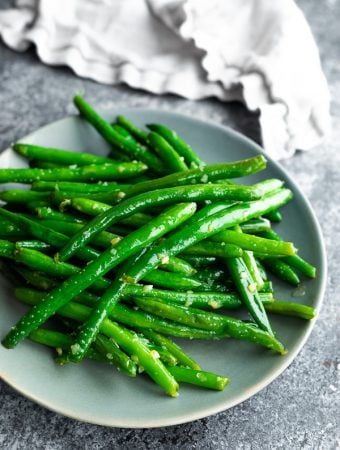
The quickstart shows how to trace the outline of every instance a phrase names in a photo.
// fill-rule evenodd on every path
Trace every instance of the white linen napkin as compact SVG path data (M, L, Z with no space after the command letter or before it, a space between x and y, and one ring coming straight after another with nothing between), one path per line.
M120 82L158 94L170 92L191 99L197 99L214 96L223 101L240 100L251 110L258 110L264 148L275 160L291 156L296 149L306 150L320 143L328 132L330 124L328 88L321 67L317 48L306 20L293 0L164 0L61 0L54 2L47 0L16 0L13 9L0 10L0 34L7 45L22 52L33 42L41 60L48 64L67 64L77 75L104 83L115 84Z

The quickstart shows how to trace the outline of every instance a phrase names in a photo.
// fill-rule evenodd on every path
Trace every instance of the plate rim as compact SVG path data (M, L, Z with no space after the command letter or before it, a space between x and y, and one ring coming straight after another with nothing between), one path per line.
M263 155L269 163L279 168L283 172L286 179L302 198L315 227L317 234L321 266L318 271L319 287L319 294L316 299L316 317L308 322L304 333L295 349L291 351L285 356L285 360L276 368L271 369L271 374L267 374L263 380L247 389L244 393L240 393L233 401L225 401L195 413L183 413L179 416L171 416L171 418L153 419L151 423L143 423L143 421L110 419L97 421L93 416L82 416L77 413L55 406L44 399L31 394L0 372L0 378L17 392L37 404L51 411L75 420L87 423L115 428L148 429L179 425L201 419L227 410L242 403L261 391L270 384L286 370L298 355L306 343L316 322L323 303L326 288L328 272L326 250L323 234L317 217L309 200L295 181L281 164L265 153L262 147L250 138L228 126L206 119L194 117L190 115L162 109L137 107L119 107L100 110L100 114L106 115L117 112L128 115L131 111L158 113L191 121L192 123L208 125L213 128L226 132L236 139L249 145L254 153ZM44 125L32 132L18 139L18 141L28 139L52 125L59 124L80 116L73 114ZM10 151L9 147L0 152L0 159Z

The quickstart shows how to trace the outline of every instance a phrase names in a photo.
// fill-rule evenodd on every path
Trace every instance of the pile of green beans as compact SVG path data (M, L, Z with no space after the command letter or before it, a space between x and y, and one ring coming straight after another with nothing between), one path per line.
M311 306L275 300L275 290L267 272L294 286L298 285L302 276L315 278L317 269L298 255L292 242L285 242L272 228L272 222L283 220L279 209L292 199L292 192L278 179L267 179L252 185L234 183L232 179L246 177L266 169L266 159L260 155L243 160L207 166L187 142L163 124L149 124L146 129L141 129L124 116L118 116L114 124L107 122L79 95L73 100L82 118L94 127L113 150L104 157L18 142L12 149L28 161L28 168L0 168L0 183L25 183L30 189L0 190L0 269L14 285L17 299L30 307L2 339L3 346L11 350L26 338L55 349L57 364L78 362L85 358L109 364L132 378L143 371L170 396L177 396L180 383L187 383L210 389L223 390L229 381L227 377L204 370L171 338L204 339L238 339L262 346L282 356L287 350L274 331L267 312L311 320L316 313ZM229 314L236 309L243 309L248 315L244 321Z

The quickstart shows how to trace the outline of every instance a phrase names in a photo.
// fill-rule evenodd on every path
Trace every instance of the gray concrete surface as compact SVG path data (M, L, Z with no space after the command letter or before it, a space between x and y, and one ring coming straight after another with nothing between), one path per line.
M321 223L327 246L329 266L328 286L323 309L307 344L291 366L272 384L254 397L232 409L214 416L188 424L166 428L147 430L112 429L78 422L48 411L24 398L0 381L0 449L240 449L340 449L339 420L339 321L338 311L340 276L340 251L339 236L340 226L340 61L340 0L314 1L298 0L308 19L319 46L324 69L329 82L332 95L333 136L323 145L307 153L300 153L282 164L298 182L311 202ZM33 50L23 54L14 53L0 43L0 149L4 148L17 138L72 111L70 100L75 92L85 90L87 98L99 108L140 105L179 111L226 124L257 140L259 136L256 115L251 114L238 104L222 104L213 100L191 102L171 96L157 97L124 87L101 86L91 81L79 79L67 69L46 67L39 62Z

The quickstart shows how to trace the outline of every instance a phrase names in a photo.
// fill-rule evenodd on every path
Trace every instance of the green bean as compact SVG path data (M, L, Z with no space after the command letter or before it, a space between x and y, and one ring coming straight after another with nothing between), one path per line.
M136 213L131 216L124 219L119 222L121 224L127 225L136 228L143 226L150 222L153 218L153 216L149 214L141 213Z
M282 221L282 216L279 210L273 210L265 215L269 220L273 222L278 223Z
M281 343L268 333L241 320L226 316L189 307L160 302L153 299L144 299L137 296L134 300L136 304L144 310L160 316L165 319L169 319L187 326L191 326L196 328L209 330L224 334L225 333L232 338L244 340L256 343L283 354L284 349Z
M300 279L294 270L286 263L279 258L261 258L261 261L265 267L279 278L285 281L294 286L296 286L300 283Z
M119 124L118 123L114 123L110 125L112 126L112 128L116 131L122 136L130 140L135 143L136 143L136 140L132 134L125 128Z
M143 280L146 283L158 286L163 288L177 290L202 290L210 288L204 282L188 277L181 274L173 273L169 273L159 270L154 270L146 275Z
M228 285L228 280L226 280L226 274L225 270L224 270L217 265L213 267L208 267L202 268L195 274L195 278L196 278L201 281L204 281L210 285L214 282L219 281L225 281Z
M189 275L193 275L197 272L196 270L193 266L183 259L173 256L172 257L168 259L170 260L164 264L160 264L159 267L160 268L168 272L180 273L181 274L191 276Z
M19 227L11 222L5 219L4 220L0 220L0 234L1 238L7 239L12 237L17 238L24 238L28 236L28 233L23 230Z
M177 396L178 386L174 379L169 373L162 363L156 358L153 355L143 341L138 335L113 322L108 319L104 319L100 331L109 338L114 340L124 351L131 355L136 355L134 359L138 358L139 364L145 369L146 373L170 395ZM74 302L70 302L58 310L59 315L81 322L85 321L90 314L91 309L83 305ZM16 289L16 295L18 299L33 306L33 308L38 307L40 299L34 295L28 295L30 290L24 289ZM72 347L73 352L77 349Z
M125 138L112 127L109 123L93 110L91 106L80 96L74 96L74 103L80 113L102 136L109 144L116 146L122 151L145 163L149 168L159 174L163 173L164 167L160 160L146 148L134 142L130 138Z
M50 201L55 205L59 205L59 208L62 209L67 206L71 199L79 197L86 198L96 201L103 202L110 207L118 203L121 199L121 191L118 189L110 192L93 192L85 193L66 191L65 192L55 191L51 192L50 197Z
M20 247L18 248L15 244L6 241L0 240L0 256L8 258L24 264L33 269L40 271L58 278L66 278L71 276L80 272L78 267L68 263L57 263L50 257L38 251ZM97 280L94 286L100 289L102 289L108 286L108 282L103 280Z
M256 285L256 290L259 291L263 288L264 282L264 281L261 276L261 274L256 263L256 261L254 255L252 251L244 251L242 257L243 260L253 280L253 281Z
M266 165L266 159L261 155L251 158L233 162L206 166L203 168L192 169L168 175L164 177L143 182L131 187L125 192L126 198L132 197L136 195L155 190L192 184L213 182L220 179L231 178L236 178L253 174L265 169Z
M29 336L30 339L38 343L54 348L65 348L69 347L72 343L71 337L63 333L48 329L38 328L32 332Z
M167 350L163 348L153 344L149 343L148 346L150 350L154 353L157 358L158 354L160 359L166 366L173 366L177 364L178 362L176 358Z
M123 115L119 115L116 119L118 124L125 129L133 136L138 140L143 143L147 143L147 139L148 133L134 125L134 124L125 117Z
M65 260L74 254L78 248L91 240L92 236L107 228L114 223L116 223L132 214L156 205L163 205L180 201L190 200L221 199L226 199L232 197L237 197L245 199L246 196L254 197L254 192L250 189L246 195L245 186L240 191L234 190L235 186L228 187L215 185L205 185L201 186L197 185L194 190L189 186L165 189L156 191L151 193L143 194L124 201L107 211L97 216L83 228L82 232L75 235L64 248L60 253L61 260ZM288 201L291 197L291 191L283 189L277 193L268 194L266 198L252 203L246 203L229 208L230 215L234 215L237 208L240 217L234 222L230 226L243 222L260 214L262 209L257 209L258 205L266 206L265 210L270 210L277 205L272 199L280 198L280 206ZM77 199L72 199L71 203L73 207L78 203Z
M48 243L56 247L57 248L61 248L68 241L68 237L61 233L55 231L39 223L39 221L33 220L20 214L16 214L6 210L0 207L0 215L13 222L17 226L21 227L36 238ZM86 261L89 261L98 256L98 252L90 247L84 247L77 252L77 256Z
M72 236L83 227L83 224L79 223L66 222L62 221L55 220L43 219L39 223L53 230L65 234L63 235ZM116 240L117 242L122 238L115 234L107 232L108 231L104 231L100 233L93 239L92 244L102 248L106 248L112 245Z
M110 314L111 319L127 325L133 327L150 330L153 330L157 332L171 336L192 339L212 339L228 337L227 333L219 332L220 333L210 330L206 330L199 328L189 327L181 324L177 324L171 321L160 318L154 314L146 313L140 310L136 311L121 304L117 304L115 309L114 314Z
M263 181L261 181L253 185L253 188L257 190L258 193L261 197L265 195L275 191L283 187L284 183L283 181L279 179L274 178L272 179L267 179Z
M156 190L150 194L155 195L168 191L173 192L179 191L186 188L189 191L198 191L210 188L212 191L216 192L220 189L224 189L223 197L229 198L238 201L246 201L260 198L263 194L262 186L255 185L253 186L241 186L239 185L227 186L223 185L211 185L207 186L203 185L196 185L194 189L192 186L183 186L175 191L175 188ZM80 198L86 198L90 200L100 202L96 211L107 209L114 205L125 197L125 193L122 191L115 191L111 193L95 193L83 195ZM58 204L64 201L73 205L72 199L80 197L79 193L65 193L55 192L51 194L51 200ZM142 198L143 193L134 198ZM91 207L88 212L90 215L91 211ZM95 211L92 211L93 216Z
M160 268L171 272L180 273L186 275L193 275L196 271L191 265L182 259L173 257L168 260L165 264L160 264ZM82 224L78 223L74 223L51 220L41 220L40 223L45 226L54 230L62 233L66 235L71 236L82 228ZM104 231L96 236L93 241L93 245L100 247L107 248L108 246L115 245L115 241L117 244L121 238L120 236Z
M166 320L160 318L155 315L146 313L140 310L137 311L122 304L118 304L113 315L108 316L113 320L136 328L150 330L176 337L202 339L212 339L228 337L226 333L217 333L213 331L206 330L189 327ZM31 305L37 305L44 298L41 292L28 288L20 288L16 290L16 296L20 295L19 299ZM68 306L71 305L71 310L74 305L80 304L87 306L96 307L100 297L84 292L75 298L76 301L69 302L66 306L66 311L69 311ZM58 310L58 314L63 315L65 306ZM66 316L76 320L76 317Z
M140 308L149 313L159 316L164 319L166 319L191 327L213 331L218 333L225 332L230 336L228 326L226 323L226 316L219 315L212 313L177 304L161 302L156 299L139 297L135 296L133 299L134 303Z
M56 279L49 277L38 271L34 271L26 267L18 265L14 265L14 270L21 275L24 280L29 284L41 290L50 290L54 288L58 285L58 281Z
M273 287L273 285L271 281L264 281L263 285L259 291L259 292L264 293L272 293L274 292Z
M258 233L270 230L271 226L270 221L264 218L254 218L247 222L242 224L241 227L243 233L250 233L248 234Z
M244 251L243 255L242 256L245 263L255 283L256 283L257 291L259 291L263 288L264 284L264 280L262 278L260 270L259 270L257 265L256 260L252 251Z
M142 333L149 339L170 352L176 359L180 365L189 368L196 370L200 370L200 366L175 343L166 337L152 330L142 329Z
M251 251L247 250L243 252L242 258L244 262L248 269L249 273L253 280L253 281L256 285L256 290L259 292L262 288L264 284L264 280L263 280L259 269L258 268L255 257L254 256L253 251ZM242 228L238 225L234 227L234 228L236 232L243 236ZM291 243L291 251L294 251L294 247Z
M23 204L34 201L34 202L39 201L49 201L50 196L51 192L38 192L27 190L12 189L10 190L5 190L0 192L0 200L8 203ZM0 175L1 177L1 172Z
M297 317L308 320L310 320L314 318L316 314L315 310L311 307L306 305L295 303L279 301L275 301L270 304L265 304L265 308L267 312L277 314Z
M35 191L52 191L89 193L90 192L110 192L121 189L120 190L129 188L132 185L126 184L118 184L115 182L105 182L92 184L88 183L67 182L49 181L37 181L32 183L32 189Z
M49 199L45 201L44 200L32 201L25 203L25 207L30 211L30 214L32 214L36 215L37 208L49 207L50 205L50 199Z
M270 229L270 223L267 219L261 218L255 218L241 224L240 226L243 232L251 234L256 233L261 233L262 231L266 231ZM198 211L195 215L195 220L199 220L200 218L204 218L217 212L223 209L225 209L235 205L235 203L227 202L220 203L215 202Z
M211 203L209 200L205 203L208 203L195 213L195 215L188 221L187 225L191 225L191 224L205 219L216 213L236 205L239 202L217 202Z
M48 206L49 207L44 206L40 207L40 206L35 209L35 211L40 219L49 219L59 221L75 223L84 223L84 218L79 217L74 214L71 214L63 212L57 211L54 209Z
M148 291L144 291L138 286L127 285L123 292L122 297L125 298L134 298L134 296L158 299L156 300L182 305L187 307L191 306L195 308L206 310L214 310L223 308L232 309L240 307L242 303L238 295L233 292L224 293L216 292L191 292L193 291L182 292L170 291L153 288ZM261 292L259 295L262 303L267 303L273 301L272 293Z
M265 269L262 264L257 257L256 259L255 257L257 266L262 278L265 282L269 280L268 275Z
M69 267L61 271L58 266L55 265L51 259L41 261L40 254L35 253L33 256L25 254L21 255L22 261L30 267L37 270L33 271L23 268L18 268L18 272L24 277L27 282L40 289L47 290L51 289L57 286L57 283L36 271L42 268L44 263L48 262L47 269L50 275L53 275L59 278L65 278L65 270L69 270L71 275L80 271L80 269L75 266ZM171 277L164 273L158 270L153 270L145 280L146 282L155 284L159 286L163 286L172 288L175 286L179 289L202 289L205 287L202 283L190 278L181 276L175 273L171 274ZM108 286L108 280L103 279L103 280L94 284L93 288L100 290ZM15 247L20 249L21 242L15 243ZM32 257L35 256L41 263L36 263L35 258ZM15 258L14 253L11 258ZM37 248L29 247L36 250ZM7 252L6 255L11 256ZM0 249L1 247L1 240L0 242Z
M241 256L243 252L241 248L236 245L222 242L216 243L214 242L204 241L196 244L192 245L185 249L182 253L184 255L211 256L216 257L232 257Z
M118 180L132 177L145 171L148 168L142 163L137 162L117 163L113 163L107 164L82 166L78 168L71 168L67 167L63 168L41 169L37 168L0 169L0 183L14 182L17 183L31 183L35 181L83 181L88 182L97 181Z
M184 292L180 292L169 290L164 290L153 288L153 286L149 285L142 286L137 284L138 285L127 284L123 292L123 298L132 298L135 296L142 297L163 299L167 301L173 302L202 309L207 309L211 308L216 309L224 307L225 308L235 308L240 307L241 303L237 294L233 293L205 292L194 292L190 291Z
M180 138L176 132L168 128L163 125L155 124L148 124L147 126L150 130L155 132L162 136L177 152L180 156L184 157L187 164L191 167L194 165L200 166L204 165L204 163L189 145L181 138Z
M256 253L267 254L271 256L279 256L294 255L296 250L293 244L289 242L277 241L247 234L232 230L225 230L210 238L215 242L224 242L228 244L232 244L237 246L245 250L252 251Z
M74 198L70 203L76 210L82 213L87 215L96 216L105 212L106 212L112 208L112 206L102 202L88 198L82 197L77 197L79 198Z
M296 269L297 269L305 275L311 278L316 278L316 268L302 258L298 254L290 256L283 259L287 264ZM266 238L271 239L277 241L282 241L282 238L276 233L272 230L269 230L261 234Z
M269 194L261 200L248 203L244 203L242 208L238 205L234 207L223 210L208 218L185 228L186 229L174 233L164 241L154 248L150 249L146 254L142 256L121 276L116 277L103 296L95 311L91 315L90 319L81 329L76 340L79 351L74 356L77 360L81 359L86 351L97 332L103 316L113 309L119 300L121 294L128 283L135 283L142 279L146 274L159 264L160 255L165 256L172 256L179 253L189 246L223 230L225 228L264 213L277 207L277 204L283 204L292 196L289 190L281 190L280 192L276 192ZM265 320L266 316L258 295L252 301L257 303L256 308L252 307L252 312L257 313L257 317L262 319L258 321L270 331L269 322ZM231 258L231 260L236 260L239 258Z
M83 290L90 286L100 277L133 254L168 232L193 214L196 208L196 203L191 203L187 204L181 204L173 207L161 214L147 225L132 233L121 241L113 248L108 249L80 271L72 276L47 296L42 305L38 305L20 319L16 326L8 333L3 342L6 347L11 348L15 346L34 329L38 327L59 308ZM59 266L63 267L59 262Z
M197 280L205 283L208 287L208 289L204 289L204 291L208 290L218 292L229 292L234 289L231 280L227 279L226 276L225 271L220 269L221 268L217 265L212 265L205 267L199 268L197 272L194 276Z
M54 198L54 203L59 204L59 209L63 211L71 205L76 211L81 213L85 218L85 215L96 216L104 212L109 210L113 206L87 197L71 197L73 198L65 201L58 198ZM66 197L64 194L64 198Z
M172 252L168 252L167 246L169 241L174 247L174 251L179 252L199 241L208 238L214 234L228 226L232 226L247 220L263 211L270 210L277 203L285 204L290 199L291 195L290 191L286 190L282 190L268 195L260 200L239 205L221 211L206 219L193 224L178 232L172 235L170 240L169 238L158 246L157 250L165 248L167 256ZM153 249L152 252L157 251Z
M158 134L153 132L149 132L147 139L148 143L156 152L159 156L165 167L167 172L170 173L179 172L188 170L188 168L184 161L184 158L182 159L170 144Z
M88 352L86 356L86 358L94 361L109 364L109 365L113 365L110 360L106 358L91 347ZM56 364L57 364L61 366L69 362L63 353L63 352L62 348L61 351L57 348L57 355L54 360ZM121 370L120 368L117 370ZM60 355L58 354L61 353Z
M133 159L132 155L129 156L123 152L119 149L114 146L111 147L110 156L114 161L119 162L129 162Z
M136 377L137 371L137 366L135 362L125 353L120 349L116 343L109 339L103 334L98 334L93 344L94 349L98 350L98 353L104 356L106 360L108 360L126 374L131 377Z
M14 243L8 241L2 240L0 240L0 257L5 258L12 258L13 256L13 254L16 248Z
M212 266L216 264L218 258L205 256L187 255L188 254L184 255L182 253L181 257L191 264L194 268L198 269Z
M110 193L95 193L84 195L80 198L86 198L90 200L84 205L76 199L75 207L85 213L92 215L98 215L100 211L103 212L107 210L121 200L121 199L126 197L126 192L117 190ZM256 184L251 187L253 190L253 198L259 198L275 189L272 189L279 186L282 184L279 180L266 180L266 181ZM230 197L237 200L248 200L250 199L244 191L243 195L238 184L231 186L231 190L230 195L228 195L230 189L224 185L215 185L216 188L225 188L225 197ZM68 203L78 195L75 193L64 193L56 192L51 194L51 197L54 202L59 204L64 201ZM222 209L232 206L238 202L237 201L216 205L211 205L205 208L205 214L202 210L198 214L202 217L206 217L208 214L208 210L211 210L210 214ZM204 187L202 185L196 185L196 189ZM234 190L239 191L239 197ZM188 186L189 190L193 189ZM164 188L161 192L165 192ZM158 193L157 189L155 193Z
M242 257L240 258L230 258L224 260L242 301L246 306L249 312L259 327L266 332L268 332L272 337L274 335L269 322L265 311L256 288L256 284L253 279Z
M11 147L19 154L29 159L36 159L40 161L45 161L65 165L76 165L81 166L95 164L99 164L112 163L112 160L109 158L97 156L93 154L82 152L77 152L58 149L22 143L16 143Z
M117 159L123 161L130 161L136 158L133 155L128 152L129 153L124 153L117 145L111 144L111 148L110 157L114 159ZM123 138L134 139L130 133L127 130L120 126L116 124L111 124L112 128L119 134L122 135Z
M55 262L55 260L48 256L40 252L35 250L18 247L14 244L10 242L0 240L0 256L8 258L25 265L32 269L54 277L64 279L81 273L81 269L79 267L72 264ZM90 288L99 291L103 291L109 286L110 282L104 278L100 278L95 280Z
M204 220L208 217L220 211L237 205L237 202L213 202L215 203L210 203L205 206L198 211L195 216L190 219L186 225L189 225L200 220ZM282 182L277 179L269 179L262 182L256 184L252 186L258 193L261 197L280 188L282 186ZM221 241L225 241L223 235ZM231 185L236 186L236 184L234 183ZM237 237L239 238L239 234Z
M167 364L167 369L174 377L176 381L189 383L208 388L210 389L223 390L225 385L229 381L224 377L215 375L209 372L205 372L183 367L177 367L175 371L172 370L176 360L169 352L162 348L157 349L162 359L165 355L170 364ZM128 375L134 377L136 376L136 365L133 361L117 348L115 350L116 353L108 352L115 347L104 335L99 335L94 344L103 354L110 355L110 359L104 356L101 357L99 353L94 353L92 347L87 355L91 359L101 360L116 365ZM31 333L30 339L41 344L54 348L60 348L67 347L71 342L70 337L62 333L45 329L38 329ZM114 360L118 352L124 355L123 361L123 365L119 359L116 364ZM127 371L124 367L128 364ZM106 346L110 345L109 350Z
M121 304L117 304L113 314L108 315L111 319L129 326L130 327L139 328L143 330L151 330L171 336L184 338L197 339L213 339L227 337L229 336L225 333L217 333L212 331L189 327L163 319L153 314L146 313L141 310L132 309L126 305ZM83 292L74 298L75 301L88 306L95 307L101 298L89 292Z
M94 343L94 347L89 349L86 357L94 360L108 363L117 367L127 375L131 377L135 377L137 372L137 365L123 352L119 348L103 335L99 334ZM57 363L66 363L65 359L61 356L63 349L68 348L72 343L71 337L63 333L52 330L39 328L41 329L34 330L29 336L30 339L36 342L56 349L59 355L57 359ZM98 351L98 352L94 349L95 347Z
M29 163L29 167L32 168L48 169L63 168L70 168L70 166L64 166L66 165L51 162L38 160L30 160Z
M54 288L58 285L57 281L48 277L40 272L36 270L31 270L25 267L15 266L14 268L27 282L33 286L43 290L50 290ZM187 289L192 288L190 289L196 288L192 285L196 280L175 276L178 274L171 274L174 276L171 278L172 282L176 282L181 283L182 287ZM93 286L97 290L101 290L105 289L108 285L108 280L102 279L103 280ZM149 281L155 283L155 285L159 277L156 277L161 271L155 270L150 273ZM146 293L149 291L150 287L153 288L150 284L145 286L136 286L137 292L142 292L144 288ZM33 269L41 268L42 263L36 267L31 263L29 267ZM162 273L161 279L159 282L161 285L162 280L165 285L164 276ZM74 274L81 269L78 268L74 268ZM201 283L196 282L199 286L203 287ZM169 284L172 288L172 286L169 280ZM61 275L59 276L62 278L64 277ZM48 260L49 262L52 260ZM155 290L156 292L159 290ZM141 293L138 295L142 295Z
M81 197L81 202L77 198L75 202L76 206L76 209L81 212L92 216L96 216L111 209L112 206L106 203L88 198ZM140 227L148 223L153 217L152 215L141 213L136 213L131 216L121 220L120 223L130 226L135 227ZM67 195L64 196L67 197Z
M51 245L39 240L22 240L14 242L17 249L23 248L36 250L42 252L51 250L53 248Z
M205 371L200 371L189 368L176 366L166 366L168 370L179 383L187 383L214 390L223 391L225 387L229 382L228 378L222 375L217 375L213 373Z

